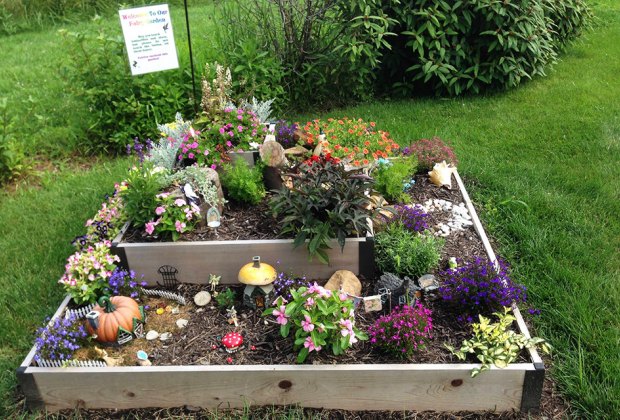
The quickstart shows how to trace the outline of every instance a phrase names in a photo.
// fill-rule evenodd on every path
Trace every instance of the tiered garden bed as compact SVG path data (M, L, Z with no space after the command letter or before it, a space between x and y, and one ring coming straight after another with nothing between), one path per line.
M470 378L470 370L480 365L467 363L387 364L311 364L212 365L86 368L41 368L33 365L34 347L18 370L18 377L29 407L53 411L74 407L101 408L171 407L185 405L214 408L242 407L248 405L277 405L298 404L302 406L362 410L427 410L454 411L534 409L539 405L545 370L537 351L527 350L526 361L511 364L505 369L492 368L475 378ZM233 283L241 261L248 261L254 255L281 260L284 267L295 267L296 272L312 272L304 250L293 251L289 240L269 240L265 241L210 241L199 243L158 243L122 245L128 265L135 270L154 270L167 263L179 268L179 280L186 282L206 283L209 273L222 273L222 283ZM334 253L331 267L320 267L329 274L324 275L314 270L315 277L327 277L334 269L346 268L362 274L368 258L364 257L364 244L373 242L361 239L347 242L344 254ZM479 237L490 259L494 260L495 256L459 176L455 173L456 180ZM516 306L514 310L520 332L530 337L526 326ZM69 301L67 297L54 316L61 316ZM147 277L155 279L160 276L154 272ZM162 251L156 258L152 255L157 251Z

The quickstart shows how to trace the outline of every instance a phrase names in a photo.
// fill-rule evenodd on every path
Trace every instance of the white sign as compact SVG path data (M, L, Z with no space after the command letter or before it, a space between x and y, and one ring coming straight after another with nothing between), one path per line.
M172 69L179 68L177 53L173 33L171 18L167 4L119 10L119 14L122 27L132 75L136 75Z

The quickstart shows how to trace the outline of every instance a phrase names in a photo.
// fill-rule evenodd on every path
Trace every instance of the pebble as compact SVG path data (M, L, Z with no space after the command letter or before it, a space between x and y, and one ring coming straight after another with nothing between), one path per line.
M186 327L188 323L188 320L186 319L181 318L176 321L176 323L177 327L181 329Z
M172 337L172 333L168 332L163 332L165 333L160 334L159 339L162 341L166 341L171 339Z
M151 361L147 359L148 360L138 360L138 365L143 366L151 366L152 364L152 362Z
M156 339L159 337L159 333L158 332L154 330L151 330L147 332L146 337L145 335L146 340L151 341Z
M173 307L171 313L174 314L179 314L180 312L179 308L177 307Z
M200 313L204 311L204 309L202 308L198 308L196 311L196 313Z
M202 307L208 305L211 300L211 296L209 292L205 291L202 291L197 293L194 297L194 303L198 306Z

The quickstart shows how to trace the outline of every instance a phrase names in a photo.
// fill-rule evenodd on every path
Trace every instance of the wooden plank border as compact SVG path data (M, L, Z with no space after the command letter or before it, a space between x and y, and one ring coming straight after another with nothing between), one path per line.
M305 407L318 407L357 410L411 410L468 411L489 410L504 411L518 409L526 411L539 408L545 367L536 352L529 353L534 362L510 364L505 370L494 367L475 378L470 378L470 371L480 364L386 364L364 365L243 365L122 367L106 368L43 368L32 365L35 351L34 346L17 370L19 382L26 397L27 408L36 409L44 408L50 411L79 407L88 408L120 408L171 407L189 405L211 408L243 407L249 405L272 405L299 404ZM455 174L458 183L478 233L488 245L489 258L496 261L481 224L459 176ZM371 241L360 241L361 246L355 250L362 262L370 258L365 247L373 246ZM61 316L71 298L66 297L53 317ZM522 333L529 334L519 312L515 312Z

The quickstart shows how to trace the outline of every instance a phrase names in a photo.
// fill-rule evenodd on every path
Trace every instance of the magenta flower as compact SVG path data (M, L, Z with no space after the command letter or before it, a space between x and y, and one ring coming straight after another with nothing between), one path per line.
M227 147L231 147L233 146L231 141L229 139L226 143Z
M147 234L152 235L154 231L155 225L156 224L152 221L150 221L145 224L145 232L146 230Z
M282 304L279 309L280 310L276 309L272 312L277 318L277 320L276 320L278 324L284 325L288 323L288 317L285 312L286 307Z
M165 207L161 206L160 206L155 209L155 213L159 216L165 212L166 211Z
M243 118L243 117L240 113L238 116L237 114L237 119L240 120L244 119Z
M311 319L310 316L306 315L304 315L305 320L301 321L302 329L307 332L310 332L314 330L314 324L313 324Z
M174 202L175 205L181 207L187 204L184 199L178 198L180 199L176 199Z
M225 130L224 127L221 127L219 130L220 134L223 134L221 135L225 134Z
M189 153L188 156L190 159L193 159L195 155L193 154L195 153Z
M243 130L243 126L240 125L238 126L237 127L238 132L242 132Z
M315 305L315 301L312 297L308 297L304 305L306 308L307 309Z
M315 351L317 352L321 350L323 348L320 346L316 346L310 336L308 336L304 342L304 347L307 348L308 348L309 352Z
M177 220L175 223L175 227L177 232L182 233L184 228L186 227L186 224Z

